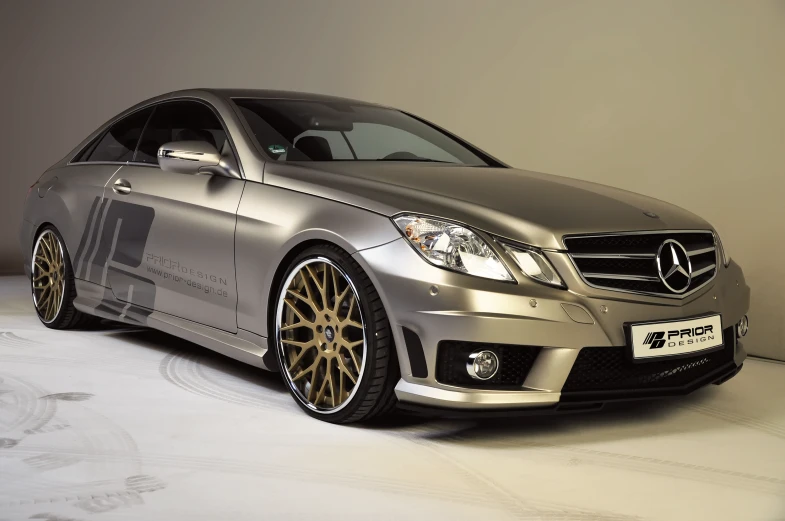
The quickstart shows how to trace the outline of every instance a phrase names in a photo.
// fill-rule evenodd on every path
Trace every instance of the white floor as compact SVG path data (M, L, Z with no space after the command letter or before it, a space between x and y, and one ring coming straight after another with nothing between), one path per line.
M492 422L429 420L398 416L373 427L336 427L310 419L294 405L278 377L217 356L202 348L154 331L115 328L86 332L54 332L43 327L33 314L23 278L0 278L0 520L255 520L518 520L785 520L785 364L748 360L743 371L731 382L671 401L630 405L592 414Z

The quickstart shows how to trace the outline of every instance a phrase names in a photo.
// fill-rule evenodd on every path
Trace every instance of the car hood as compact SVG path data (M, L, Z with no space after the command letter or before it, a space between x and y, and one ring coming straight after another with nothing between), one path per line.
M335 162L268 163L265 168L264 183L339 201L390 216L402 212L430 215L461 222L488 233L543 248L563 249L562 236L573 234L657 230L712 229L709 224L690 212L656 199L594 183L557 176L508 168L456 166L434 163L378 162Z

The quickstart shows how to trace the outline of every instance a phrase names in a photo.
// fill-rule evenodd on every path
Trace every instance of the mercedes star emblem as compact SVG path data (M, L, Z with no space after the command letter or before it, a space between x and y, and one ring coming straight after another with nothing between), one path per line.
M669 238L660 245L656 258L659 278L665 285L670 290L675 293L684 293L690 286L692 274L692 268L689 256L685 248L678 242Z

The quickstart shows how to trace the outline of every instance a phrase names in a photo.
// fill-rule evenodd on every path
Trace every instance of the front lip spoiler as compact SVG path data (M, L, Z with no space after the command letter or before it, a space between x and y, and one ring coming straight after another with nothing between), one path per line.
M435 406L431 406L410 402L399 402L397 408L403 412L421 416L426 416L450 419L486 419L531 416L545 416L549 415L599 411L606 405L602 402L589 402L581 404L564 404L560 403L549 406L540 406L520 408L494 409L453 409Z
M731 361L724 365L682 386L675 387L645 388L631 390L562 392L560 402L577 403L590 401L613 402L638 400L650 398L661 398L686 395L710 383L715 383L719 384L730 379L741 370L743 364L736 366L735 362Z
M399 410L410 414L450 419L484 419L559 415L599 411L608 403L630 402L673 397L686 395L711 383L719 385L733 378L742 369L743 364L736 366L734 362L730 362L724 366L682 387L620 391L583 392L563 393L560 402L552 405L509 408L477 409L457 409L427 405L411 402L399 402L397 406Z

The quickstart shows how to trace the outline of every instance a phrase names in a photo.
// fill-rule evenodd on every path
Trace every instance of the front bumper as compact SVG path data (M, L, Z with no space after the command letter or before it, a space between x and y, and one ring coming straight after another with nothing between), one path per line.
M484 410L507 410L525 408L552 408L570 402L596 403L612 400L680 394L727 377L739 368L746 356L743 346L735 340L733 327L745 314L749 306L749 291L740 268L734 262L727 268L721 267L715 279L706 287L683 300L627 294L591 288L584 284L564 252L546 252L569 288L562 290L538 284L515 272L517 284L488 280L447 271L425 263L404 240L399 240L356 253L355 258L361 263L379 291L392 324L402 377L396 388L397 397L404 405L453 409ZM683 319L709 313L721 313L724 330L731 332L725 358L706 365L706 370L692 370L693 380L680 379L675 386L650 386L645 384L621 391L581 393L579 388L563 391L582 349L588 347L619 351L627 348L624 323ZM437 379L437 350L441 341L455 341L537 347L537 355L521 384L512 389L491 389L445 384ZM411 332L415 333L421 345L421 355L411 349ZM409 344L404 333L407 328Z

